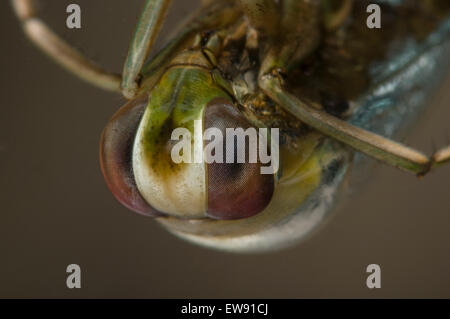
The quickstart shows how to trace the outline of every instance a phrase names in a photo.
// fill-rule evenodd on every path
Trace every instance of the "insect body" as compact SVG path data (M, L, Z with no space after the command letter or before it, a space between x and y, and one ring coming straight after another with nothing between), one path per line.
M176 235L209 247L233 251L260 251L284 247L303 238L321 222L330 210L351 167L360 163L359 152L420 175L450 160L450 148L444 148L430 159L421 153L380 136L391 137L418 113L446 70L450 48L450 6L445 2L428 2L414 5L409 1L379 1L385 13L384 28L392 31L369 30L365 24L367 1L344 1L336 8L332 1L249 0L208 2L196 18L150 62L143 65L168 6L168 1L148 0L131 46L120 87L130 102L120 109L105 128L101 143L101 163L106 182L117 199L129 208L139 213L154 217ZM222 134L234 129L279 128L279 169L271 174L261 174L262 162L192 163L173 162L173 132L182 127L194 137L188 151L194 157L206 147L201 132L211 128ZM119 88L117 78L94 67L58 39L52 40L67 52L60 62L71 70L77 68L82 77L107 88ZM34 16L22 8L30 2L15 0L16 7L30 36L50 54L56 53L39 39ZM235 149L226 140L224 152ZM196 122L201 124L200 134L195 129Z

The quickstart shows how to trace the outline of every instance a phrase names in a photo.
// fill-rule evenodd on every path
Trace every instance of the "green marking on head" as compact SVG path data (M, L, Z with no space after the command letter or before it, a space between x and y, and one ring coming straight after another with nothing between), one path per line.
M212 78L209 71L205 69L194 67L175 67L168 70L163 76L160 81L151 92L148 106L143 121L143 143L145 155L151 166L161 168L161 173L169 168L171 172L177 165L173 163L170 156L171 146L171 135L174 129L179 128L185 128L190 131L192 138L194 137L194 120L203 120L204 111L208 103L215 98L229 98L226 92L217 85Z

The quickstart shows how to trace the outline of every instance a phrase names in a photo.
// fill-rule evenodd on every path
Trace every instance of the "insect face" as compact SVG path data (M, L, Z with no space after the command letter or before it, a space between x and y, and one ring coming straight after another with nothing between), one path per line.
M209 70L198 66L173 66L167 70L150 93L148 98L132 102L116 115L105 130L102 141L102 165L106 180L116 197L134 210L144 214L150 212L185 219L213 218L218 219L237 219L250 217L261 212L269 204L274 191L276 174L261 174L261 162L235 161L234 155L232 161L216 163L202 160L205 143L203 136L204 131L210 129L218 130L221 136L225 136L227 129L254 129L251 124L237 109L232 97L222 88L216 84ZM176 140L182 138L175 133L183 128L190 137L182 148L175 152ZM226 157L227 151L236 151L230 147L226 138L220 150ZM173 159L180 154L188 160L180 162ZM128 134L116 134L119 130ZM250 155L245 154L247 161ZM116 176L120 170L120 177Z
M183 52L183 60L197 61L187 65L171 64L150 92L124 106L111 120L104 131L101 143L101 160L103 173L109 187L117 199L129 208L139 213L156 217L172 231L182 236L196 236L209 242L214 238L235 238L248 234L271 232L280 242L284 240L280 235L277 224L292 217L307 196L322 183L322 170L336 159L343 159L341 151L330 153L330 145L324 143L321 135L307 130L297 137L282 130L280 138L276 140L276 147L268 140L273 140L273 134L257 134L254 140L250 133L266 129L255 126L256 115L243 109L230 86L222 85L228 82L200 51ZM269 166L261 161L261 154L270 155L276 165ZM219 151L223 157L222 161L209 161L208 156L217 156ZM244 151L239 160L239 140L243 141ZM216 146L212 152L207 151L210 144L205 141L210 140ZM230 136L231 131L245 133L241 140L238 134ZM173 159L176 154L184 160ZM257 95L256 100L265 98ZM252 156L252 150L259 156Z

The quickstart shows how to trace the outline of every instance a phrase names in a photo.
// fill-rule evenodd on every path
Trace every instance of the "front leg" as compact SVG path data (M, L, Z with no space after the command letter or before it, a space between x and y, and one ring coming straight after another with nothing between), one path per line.
M125 97L131 99L135 97L138 91L140 82L140 73L145 61L149 54L151 48L155 41L169 6L171 0L147 0L142 13L139 19L133 39L132 39L128 54L123 71L122 92Z
M211 29L223 27L233 22L240 16L240 12L234 7L234 1L227 0L206 2L199 15L192 18L190 22L186 25L183 28L148 64L144 65L161 26L170 3L170 0L147 0L144 10L140 18L133 38L129 50L127 59L124 66L122 86L122 93L126 98L131 99L139 95L143 89L150 88L153 86L167 63L178 53L189 46L192 42L194 35L204 29Z

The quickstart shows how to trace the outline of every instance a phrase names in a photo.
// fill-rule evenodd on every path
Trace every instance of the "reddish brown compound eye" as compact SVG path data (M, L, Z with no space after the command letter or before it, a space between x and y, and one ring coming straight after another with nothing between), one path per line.
M209 103L205 111L205 130L212 128L216 128L222 133L223 139L223 155L224 159L223 163L214 162L207 165L208 204L207 209L208 216L215 219L227 220L248 218L257 214L264 210L272 199L275 182L273 174L262 174L260 169L262 165L259 160L255 163L250 163L249 158L249 153L252 146L247 137L246 139L245 156L245 163L239 163L236 158L237 152L236 148L237 144L236 138L233 137L234 142L229 143L230 139L227 138L227 128L236 129L240 128L246 130L252 127L248 120L228 101L224 99L216 99ZM226 161L227 152L234 152L233 161Z
M102 135L100 145L100 159L102 172L108 187L119 202L128 208L138 213L148 216L160 216L161 214L150 206L142 197L136 185L132 168L132 163L131 158L133 145L137 129L148 102L148 98L140 98L131 101L124 106L114 115L105 128Z

